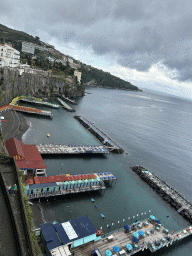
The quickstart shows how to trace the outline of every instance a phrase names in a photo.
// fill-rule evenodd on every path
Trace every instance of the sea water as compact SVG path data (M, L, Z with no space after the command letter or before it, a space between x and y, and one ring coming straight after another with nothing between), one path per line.
M102 228L105 234L123 226L148 217L152 214L171 230L177 231L191 225L165 201L132 171L130 167L136 165L141 165L153 172L159 177L181 193L187 200L192 201L192 139L191 135L192 117L192 101L152 91L146 90L139 92L86 87L87 96L77 99L78 105L72 106L77 113L70 113L61 108L57 110L53 109L53 119L47 119L31 117L27 118L31 128L23 138L23 143L36 144L44 144L48 143L74 145L102 145L99 141L72 116L77 115L83 116L96 125L102 131L126 151L123 155L110 153L108 157L45 157L44 160L47 167L47 175L66 174L69 170L71 174L79 174L110 171L117 177L116 185L107 188L103 196L98 193L80 194L41 203L41 212L43 218L35 219L36 225L45 221L54 221L63 222L86 214L97 229ZM192 242L184 241L181 245L164 252L163 255L191 255L192 247ZM105 214L105 219L102 219L101 214ZM46 136L50 132L50 139ZM96 200L92 203L91 198Z

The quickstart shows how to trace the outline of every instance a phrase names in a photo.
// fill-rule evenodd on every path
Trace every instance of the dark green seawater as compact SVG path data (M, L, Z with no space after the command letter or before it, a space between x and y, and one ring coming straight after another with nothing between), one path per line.
M45 221L54 221L63 222L86 214L98 230L101 226L105 233L112 231L126 224L148 217L151 213L161 220L170 230L179 231L191 224L185 220L167 203L132 171L129 167L135 165L141 165L147 168L169 184L191 201L192 197L192 139L191 135L192 117L192 101L152 91L136 92L87 87L86 91L91 93L77 100L78 106L71 106L76 109L75 115L80 115L95 123L97 127L123 148L129 154L117 155L112 153L107 157L82 158L78 157L57 157L44 159L47 166L47 176L67 173L68 169L73 174L77 174L110 171L118 178L115 186L107 188L104 195L95 194L82 194L47 202L41 202L43 218L35 218L36 225ZM38 144L42 143L81 145L100 145L101 143L87 130L73 118L74 114L67 112L63 109L53 110L53 120L31 117L27 117L30 128L23 137L23 143ZM192 242L184 241L180 246L172 247L162 255L192 255ZM95 198L96 209L90 199ZM102 212L107 217L103 220L100 216ZM107 224L111 225L114 223L111 229L107 228ZM47 139L47 133L52 135Z

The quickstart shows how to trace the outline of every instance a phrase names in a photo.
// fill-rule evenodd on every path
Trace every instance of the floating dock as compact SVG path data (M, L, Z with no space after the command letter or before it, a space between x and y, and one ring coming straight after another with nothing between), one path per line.
M141 166L136 166L131 169L135 172L147 183L166 201L173 207L177 210L177 212L192 223L192 206L191 202L188 201L177 191L160 179L154 174Z
M62 145L57 145L49 144L43 145L41 144L36 146L41 155L42 153L43 155L48 154L52 155L53 154L57 155L62 154L70 155L75 154L75 155L82 154L108 154L109 152L105 146L80 146Z
M77 120L86 128L98 138L111 152L118 153L122 153L125 151L120 147L108 137L107 136L107 135L100 131L94 124L90 122L86 119L80 116L75 116L73 117Z
M74 105L78 105L75 101L70 99L64 95L61 96L61 97L68 102Z
M110 182L111 184L116 181L116 177L110 172L103 173L99 173L76 175L61 175L46 177L38 177L36 176L32 179L27 180L26 183L27 184L26 189L24 193L27 195L28 199L33 199L46 198L64 195L78 193L83 192L98 191L102 192L106 189L105 182L107 183Z
M62 100L59 98L57 98L58 102L68 111L71 112L75 112L77 111L72 108Z
M102 255L113 255L106 252L108 250L115 255L114 248L115 246L118 247L118 255L127 255L125 256L133 255L141 251L147 250L153 253L154 252L172 245L174 243L192 235L192 227L184 228L186 229L174 233L169 231L164 227L160 224L159 224L154 220L149 219L139 222L134 223L130 226L126 225L122 228L118 230L101 236L102 239L98 241L89 243L87 245L83 243L83 246L79 246L71 249L71 253L75 256L86 256L90 255L90 251L98 249Z
M48 117L53 118L53 114L49 111L42 110L34 108L26 107L22 106L12 105L11 108L16 111L24 113L32 114Z
M19 101L24 102L31 104L34 104L47 107L58 109L60 106L58 104L54 104L49 102L42 101L38 101L33 99L30 99L22 97L22 98L19 99Z

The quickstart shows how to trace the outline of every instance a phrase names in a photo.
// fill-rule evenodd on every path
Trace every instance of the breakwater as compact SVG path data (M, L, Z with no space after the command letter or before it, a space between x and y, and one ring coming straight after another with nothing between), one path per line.
M140 177L142 179L147 183L166 201L173 207L177 210L177 212L192 223L192 206L191 202L187 201L180 193L170 186L163 181L154 174L143 167L141 166L133 166L135 167L131 167L133 171L137 173Z
M122 153L125 151L120 147L114 142L105 134L98 129L94 124L90 122L86 119L80 116L75 116L73 117L77 120L86 128L98 138L111 152L118 153Z

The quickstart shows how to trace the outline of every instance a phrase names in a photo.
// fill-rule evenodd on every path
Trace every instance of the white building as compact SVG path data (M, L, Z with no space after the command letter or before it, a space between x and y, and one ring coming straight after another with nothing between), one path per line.
M3 44L5 45L0 45L0 66L3 67L5 66L10 67L18 67L20 63L20 53L19 51L15 49L11 46L7 44Z
M81 83L81 72L80 72L77 70L74 71L74 76L78 77L77 78L78 83Z
M34 54L35 48L35 44L28 42L22 42L22 52Z

